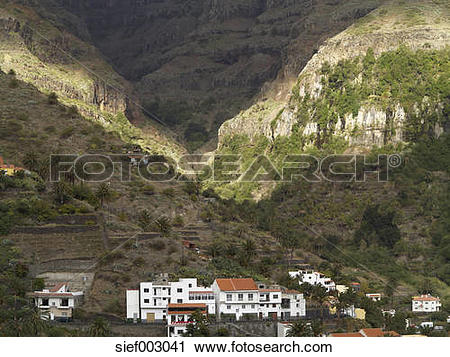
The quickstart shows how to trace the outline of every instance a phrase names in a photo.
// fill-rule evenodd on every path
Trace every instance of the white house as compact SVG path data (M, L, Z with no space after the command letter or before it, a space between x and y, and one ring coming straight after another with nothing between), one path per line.
M216 299L216 315L218 319L228 316L234 319L239 320L247 318L254 319L260 319L287 320L299 318L306 315L306 303L302 293L292 290L284 290L279 287L270 287L268 288L263 285L257 286L253 279L216 279L212 286Z
M289 320L301 317L306 316L306 301L301 293L295 290L282 290L281 314L281 320Z
M45 289L41 291L35 291L29 295L33 297L34 303L40 310L44 319L68 321L72 319L73 315L73 309L81 304L84 294L83 292L73 292L69 290L68 283L61 283L49 289Z
M381 301L382 297L382 294L380 293L365 293L366 297L376 302L379 301Z
M198 286L196 278L182 279L175 282L170 282L166 279L154 282L141 282L139 290L127 290L127 319L140 319L146 322L165 321L168 317L168 304L177 304L202 303L207 306L207 311L210 315L215 313L215 301L213 291L209 288Z
M441 305L440 298L438 297L434 297L428 294L429 295L414 296L412 299L412 312L423 312L427 313L440 311Z
M301 270L297 271L288 272L291 278L297 278L299 281L299 285L304 283L308 283L312 285L319 285L325 288L328 292L336 290L336 286L335 282L321 273L310 270Z
M213 284L212 287L215 297L216 309L216 318L220 320L223 316L233 316L237 321L247 316L254 319L259 317L259 290L253 279L216 279Z
M206 316L207 314L207 305L203 303L204 304L194 304L168 304L168 313L169 317L167 320L168 337L182 337L187 330L188 325L193 323L192 314L197 311Z

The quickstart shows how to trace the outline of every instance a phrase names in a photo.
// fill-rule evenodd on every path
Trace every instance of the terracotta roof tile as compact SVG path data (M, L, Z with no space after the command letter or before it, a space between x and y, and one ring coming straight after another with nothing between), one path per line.
M243 279L216 279L216 281L221 291L257 291L258 289L253 279L251 278L247 278Z

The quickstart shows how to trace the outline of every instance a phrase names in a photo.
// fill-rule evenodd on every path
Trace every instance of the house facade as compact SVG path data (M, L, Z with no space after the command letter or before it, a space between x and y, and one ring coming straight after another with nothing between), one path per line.
M302 293L292 290L285 290L278 287L267 287L260 284L259 286L251 279L216 279L212 286L216 300L216 316L218 319L227 318L235 320L252 319L259 319L284 320L297 319L306 315L306 303Z
M187 328L190 324L194 323L192 319L192 314L197 311L201 313L202 315L207 316L208 312L207 311L208 309L206 304L168 304L167 335L169 337L183 337L186 332L187 332Z
M166 279L162 279L154 282L142 282L138 290L127 290L127 319L140 320L144 322L151 322L166 321L168 318L168 304L178 304L201 303L206 305L208 314L215 314L215 301L213 291L209 288L198 286L197 279L193 278L188 279L179 279L179 281L171 282Z
M323 287L329 292L336 290L336 285L334 281L330 278L319 272L314 271L310 270L300 270L298 271L293 271L289 272L290 277L298 279L300 285L304 283L308 283L312 285L318 285Z
M434 297L430 295L422 295L420 296L414 296L412 299L412 312L418 312L427 313L436 312L440 311L441 307L440 297Z
M35 306L39 308L44 319L63 321L69 321L73 319L73 309L81 304L84 294L83 292L71 292L67 283L61 283L49 289L45 289L41 291L36 291L30 294L34 301Z
M259 315L259 290L253 279L216 279L213 284L212 287L215 297L216 311L216 318L220 320L222 318L229 317L233 319L240 320L245 318L256 319Z
M365 296L375 302L380 301L381 301L382 297L382 294L380 293L366 293Z

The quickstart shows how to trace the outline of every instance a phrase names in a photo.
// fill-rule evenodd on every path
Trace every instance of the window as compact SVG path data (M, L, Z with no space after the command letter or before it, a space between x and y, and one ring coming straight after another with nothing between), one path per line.
M144 303L150 303L150 300L148 299L144 299Z
M228 301L232 301L232 294L227 294L226 297L227 302Z
M251 306L251 309L255 309L255 305L253 303Z
M274 296L273 294L273 299L278 299L278 295L276 293Z
M183 291L183 289L181 288L177 288L177 292L180 293L184 292Z
M67 299L61 299L61 306L66 307L70 306L69 305L69 300Z
M275 308L276 306L276 304L272 304L272 307Z
M49 306L49 299L42 299L42 304L40 305L45 306Z
M242 309L246 309L246 305L242 305Z
M243 294L238 294L238 301L243 301Z
M231 305L227 305L227 310L231 310Z
M177 299L177 303L181 304L183 301L182 299Z
M192 288L192 284L187 285L190 287L188 288Z
M149 293L149 289L148 288L144 288L144 293Z
M253 294L248 294L248 299L249 301L253 301Z

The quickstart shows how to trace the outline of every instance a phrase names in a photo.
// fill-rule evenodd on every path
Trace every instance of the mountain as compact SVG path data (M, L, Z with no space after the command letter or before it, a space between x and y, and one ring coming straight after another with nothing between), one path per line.
M259 0L199 0L195 1L175 0L158 1L118 0L77 1L65 0L46 0L38 2L37 8L41 15L94 45L102 52L117 71L134 85L136 93L148 112L153 113L178 132L186 145L193 150L212 140L206 148L211 149L217 137L217 129L224 122L252 103L254 97L270 92L285 94L303 67L323 40L337 33L378 6L383 1L373 0L334 1L316 0L287 1Z
M257 103L222 125L219 132L219 152L227 151L232 146L236 152L249 146L255 146L274 157L280 157L288 153L294 154L315 148L332 151L365 151L372 148L415 141L424 134L438 137L449 129L449 74L450 12L447 2L427 1L391 2L378 8L343 32L328 40L311 59L301 73L287 100L270 97Z
M44 93L56 92L60 102L67 106L74 106L88 120L94 121L110 131L118 133L125 142L142 147L146 151L163 154L174 157L184 151L172 138L167 130L163 131L158 123L149 121L147 127L139 129L130 122L139 122L144 115L139 102L133 98L131 85L110 66L99 51L92 45L78 38L61 25L53 24L38 13L41 3L32 1L2 1L0 3L0 68L5 72L15 72L18 79L31 84Z

